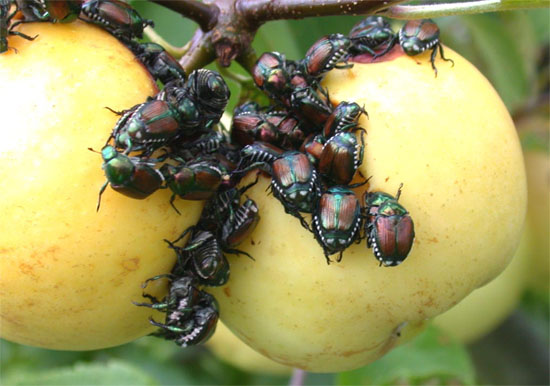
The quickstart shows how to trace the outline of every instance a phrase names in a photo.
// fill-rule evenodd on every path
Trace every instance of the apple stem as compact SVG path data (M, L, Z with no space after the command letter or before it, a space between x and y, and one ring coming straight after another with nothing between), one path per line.
M298 368L294 368L293 371L292 375L289 382L289 386L302 386L304 385L307 374L308 373L304 370Z

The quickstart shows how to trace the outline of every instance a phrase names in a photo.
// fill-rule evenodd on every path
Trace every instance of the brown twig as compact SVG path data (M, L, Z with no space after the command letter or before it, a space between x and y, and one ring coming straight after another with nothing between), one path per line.
M349 15L372 14L405 1L401 0L384 1L380 0L237 0L236 4L236 8L250 24L256 28L267 21L285 19L300 19L308 17L313 17L337 15Z
M198 29L191 40L189 49L181 58L179 62L187 73L188 74L194 70L205 66L215 60L216 56L213 48L207 35L210 33L204 33L202 30Z
M189 51L183 55L180 62L187 71L206 65L216 58L222 66L227 67L235 59L249 70L255 58L251 45L257 29L267 21L283 19L296 19L308 17L351 14L372 14L376 12L406 1L404 0L269 0L210 0L203 3L195 0L151 0L190 18L198 23L201 28L193 38Z
M217 23L219 13L219 9L215 3L209 4L194 0L150 0L181 14L183 16L195 21L204 32L211 30Z
M252 73L252 69L257 61L258 58L255 51L254 50L250 45L247 50L237 57L236 60L242 67L250 73Z

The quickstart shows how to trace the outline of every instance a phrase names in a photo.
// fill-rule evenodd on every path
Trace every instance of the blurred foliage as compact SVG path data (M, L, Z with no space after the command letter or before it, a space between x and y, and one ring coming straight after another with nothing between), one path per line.
M475 383L475 373L473 364L465 348L451 337L446 335L434 326L430 326L412 341L394 349L377 361L363 368L339 374L337 385L386 385L405 384L410 385L433 384L439 385L450 384L470 385Z
M518 313L521 323L505 328L504 338L488 337L470 347L463 347L432 327L411 342L396 349L378 361L364 368L340 374L308 374L305 384L471 384L475 382L511 384L548 383L549 302L547 294L527 292ZM127 385L141 385L252 384L272 385L288 383L289 378L247 373L217 359L203 347L180 349L173 343L146 337L132 343L115 348L85 352L54 351L24 346L4 341L0 344L0 385ZM540 69L541 57L548 54L550 39L550 9L532 10L436 19L441 28L441 40L475 64L493 84L513 115L522 113L547 88L548 74L547 64ZM292 21L279 21L268 23L259 30L253 45L257 52L280 51L292 60L302 57L311 44L323 35L336 32L347 33L361 17L339 16ZM174 45L184 45L191 37L196 27L194 23L156 4L144 1L134 1L133 5L145 16L154 20L158 32ZM510 341L508 334L518 334L519 327L519 334L530 341L521 340L507 353L495 342ZM228 79L232 94L230 109L237 104L240 85ZM521 361L517 354L528 357L533 341L537 347L530 361ZM229 70L244 75L243 69L234 63ZM539 359L542 364L535 370L530 366Z

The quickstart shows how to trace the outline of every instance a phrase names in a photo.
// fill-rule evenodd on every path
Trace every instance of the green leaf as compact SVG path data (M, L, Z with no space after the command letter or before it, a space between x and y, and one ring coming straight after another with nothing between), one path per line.
M532 331L540 336L540 340L545 342L547 347L550 342L550 334L549 330L550 322L550 296L548 291L537 289L528 289L524 294L521 303L521 309L526 315L531 326Z
M334 16L309 18L301 20L292 20L288 22L289 26L291 30L297 38L295 43L299 48L300 55L296 58L302 59L310 46L323 36L333 33L341 33L347 35L355 23L364 18L364 16L360 17L349 16L345 16Z
M538 133L534 132L520 132L520 139L523 149L529 151L538 152L542 152L550 155L550 145L547 137L543 136Z
M478 68L481 66L482 61L475 47L472 43L472 36L462 17L458 16L452 16L448 17L436 18L435 20L440 28L441 33L440 38L443 44L452 48L471 62Z
M183 17L178 13L158 4L148 1L133 1L132 6L145 18L153 20L155 24L155 31L158 33L170 43L177 46L182 46L190 40L198 26L197 24L189 19Z
M95 351L92 359L95 362L108 360L113 361L121 360L145 372L158 383L163 385L186 384L192 385L206 383L213 383L209 377L210 382L203 382L204 378L210 375L203 372L198 364L202 360L201 347L197 347L181 348L173 342L153 337L143 337L131 343L116 347Z
M406 384L410 385L421 384L474 384L475 376L474 368L466 349L434 326L430 326L412 341L405 344L393 350L379 360L359 369L339 374L337 384L342 385L383 385Z
M550 22L549 24L550 16L550 8L544 8L542 9L528 10L526 12L533 26L537 40L538 44L548 44L550 40Z
M523 105L530 93L531 85L523 57L519 47L523 42L517 41L514 37L521 33L521 31L509 30L499 17L491 14L482 14L462 17L464 22L472 36L472 43L482 61L480 70L485 74L492 83L509 109L513 111Z
M87 361L91 355L89 351L69 351L53 350L17 344L4 340L0 340L0 353L1 357L0 368L0 372L4 377L14 372L22 372L46 370L54 367L67 366L71 365L79 361Z
M111 361L107 363L80 363L68 368L59 368L47 371L32 373L19 373L18 375L3 381L4 384L15 385L104 385L157 385L158 383L139 368L122 361Z
M518 11L516 12L502 12L498 14L502 24L507 31L513 31L512 37L515 45L518 49L519 55L518 59L522 61L522 66L517 70L523 70L525 74L526 78L529 83L529 95L533 95L536 93L535 82L537 60L539 52L539 45L537 39L535 28L528 15L525 11ZM524 99L523 103L527 102Z
M259 57L263 52L272 51L277 51L285 54L288 59L299 59L301 54L300 48L298 44L299 37L292 31L289 25L289 22L285 20L275 21L266 24L259 29L254 39L253 46Z

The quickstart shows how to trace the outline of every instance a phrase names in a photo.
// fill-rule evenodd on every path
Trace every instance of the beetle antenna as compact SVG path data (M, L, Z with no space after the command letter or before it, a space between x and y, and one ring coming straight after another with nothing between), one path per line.
M363 103L363 106L362 106L360 111L367 116L367 119L370 119L368 113L365 109L365 105Z
M398 189L396 196L396 201L398 201L400 197L402 191L403 183L401 183Z

